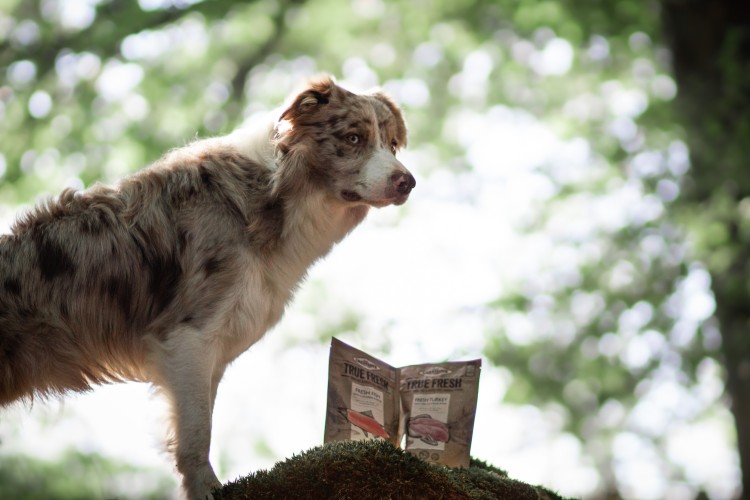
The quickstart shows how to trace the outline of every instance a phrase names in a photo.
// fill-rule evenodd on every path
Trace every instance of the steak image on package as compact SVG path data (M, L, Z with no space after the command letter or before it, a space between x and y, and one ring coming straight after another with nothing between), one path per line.
M468 467L478 393L478 385L481 359L463 362L452 362L416 365L400 368L401 430L406 436L404 447L407 451L425 460L453 467Z
M397 446L403 444L405 450L425 460L452 467L468 467L478 391L481 360L414 365L401 368L395 368L334 338L331 345L329 368L328 400L324 441L375 439L384 439Z

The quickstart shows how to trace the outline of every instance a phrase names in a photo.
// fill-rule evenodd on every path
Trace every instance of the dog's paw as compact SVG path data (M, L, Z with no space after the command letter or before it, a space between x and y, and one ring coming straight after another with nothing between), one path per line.
M188 500L214 500L213 491L222 487L221 483L216 476L210 466L202 469L189 477L185 477L184 484Z

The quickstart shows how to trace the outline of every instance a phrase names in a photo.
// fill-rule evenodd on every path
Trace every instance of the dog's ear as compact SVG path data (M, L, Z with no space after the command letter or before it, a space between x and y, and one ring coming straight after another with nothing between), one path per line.
M396 134L399 148L404 148L407 144L407 130L404 118L400 109L390 96L383 92L378 90L371 94L371 95L387 106L393 115L396 125Z
M321 119L318 112L330 102L337 87L333 79L326 75L311 80L305 89L295 96L289 105L280 116L276 132L275 143L278 155L278 168L273 172L272 187L272 197L277 198L297 192L305 188L308 182L310 166L314 156L312 149L302 139L306 135L304 125L312 125Z
M298 120L305 115L310 115L329 102L336 85L331 76L321 76L309 82L308 87L296 96L292 102L280 116L279 121L287 120L293 122Z

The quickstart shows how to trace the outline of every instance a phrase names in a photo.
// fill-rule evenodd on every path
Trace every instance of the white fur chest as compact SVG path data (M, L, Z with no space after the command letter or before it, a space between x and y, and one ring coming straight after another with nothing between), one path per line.
M253 255L248 255L243 275L238 281L237 286L229 301L226 313L225 327L218 332L222 339L225 362L230 362L256 342L279 321L287 304L291 299L294 291L294 287L282 289L270 283L267 277L267 265L260 257Z
M288 221L283 240L278 248L266 255L260 255L247 251L243 268L243 276L238 281L237 287L228 301L226 331L222 332L225 360L231 361L257 341L280 320L287 305L312 264L330 251L333 245L339 241L365 217L368 208L363 206L353 207L329 206L323 196L316 196L296 204L292 211L294 221Z

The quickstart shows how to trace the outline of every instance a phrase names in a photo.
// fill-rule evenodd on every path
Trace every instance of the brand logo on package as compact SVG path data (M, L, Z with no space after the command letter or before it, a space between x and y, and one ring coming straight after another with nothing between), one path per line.
M420 375L427 376L438 376L447 374L452 372L451 370L441 367L438 366L434 367L430 367L420 371Z
M358 357L354 357L353 360L358 364L364 368L368 370L380 370L380 367L368 359L366 358Z

